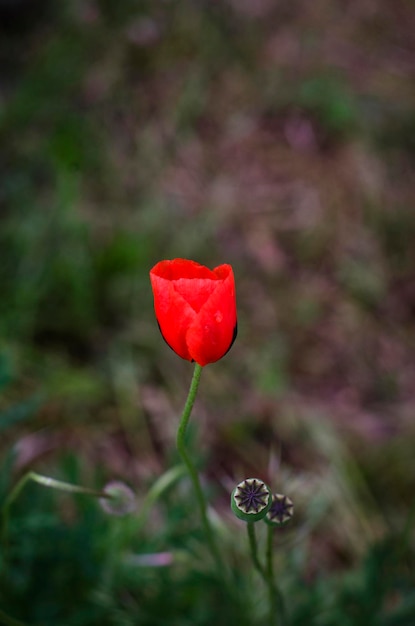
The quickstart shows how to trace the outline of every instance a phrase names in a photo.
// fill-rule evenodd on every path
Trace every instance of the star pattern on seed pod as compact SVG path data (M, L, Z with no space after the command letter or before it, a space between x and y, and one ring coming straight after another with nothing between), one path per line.
M244 514L258 514L266 508L268 504L270 493L266 484L262 481L253 477L252 479L247 479L238 484L234 493L234 497L237 506Z
M273 494L271 507L268 512L266 516L266 520L276 525L282 525L290 521L294 513L294 506L292 501L289 497L282 494Z

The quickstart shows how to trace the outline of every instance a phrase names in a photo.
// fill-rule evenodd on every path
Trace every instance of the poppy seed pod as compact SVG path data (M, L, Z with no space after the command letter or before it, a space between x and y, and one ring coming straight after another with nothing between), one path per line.
M273 494L271 507L264 518L264 520L268 525L279 527L284 525L290 521L294 513L294 506L292 500L288 497L282 494Z
M159 261L150 271L150 277L154 298L154 309L161 333L167 343L181 358L195 362L202 366L215 362L224 356L231 347L236 336L237 328L235 285L232 267L227 264L220 265L212 270L194 261L179 258L172 260Z
M231 508L235 515L240 519L247 522L255 522L264 518L271 506L272 500L271 492L268 486L261 480L257 478L249 478L238 484L232 492L231 497Z

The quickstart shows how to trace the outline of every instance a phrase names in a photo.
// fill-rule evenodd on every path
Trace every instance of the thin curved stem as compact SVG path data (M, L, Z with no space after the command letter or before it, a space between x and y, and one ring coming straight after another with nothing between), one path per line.
M2 538L5 543L6 541L9 515L11 506L20 494L23 489L28 482L32 481L45 487L50 488L69 493L75 493L93 496L93 497L110 499L114 496L105 492L69 483L45 476L32 471L30 471L21 477L7 497L2 508Z
M188 395L182 415L180 419L176 440L178 451L187 469L193 485L200 513L202 524L207 542L214 558L219 571L223 571L222 561L215 539L214 534L207 515L207 503L202 489L197 471L188 453L185 442L186 431L196 396L203 367L196 363Z
M134 533L137 534L138 530L145 522L150 511L153 506L161 497L165 492L169 489L186 473L186 467L180 464L172 468L159 477L150 488L141 504L139 515L134 521Z

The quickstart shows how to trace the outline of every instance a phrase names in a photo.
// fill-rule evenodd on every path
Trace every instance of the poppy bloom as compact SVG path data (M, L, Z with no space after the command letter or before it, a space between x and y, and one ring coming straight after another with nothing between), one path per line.
M170 347L183 359L194 361L202 366L216 361L223 357L231 347L236 336L237 328L236 303L234 277L232 267L226 263L211 270L195 261L183 259L159 261L150 272L150 278L153 291L155 312L162 336Z

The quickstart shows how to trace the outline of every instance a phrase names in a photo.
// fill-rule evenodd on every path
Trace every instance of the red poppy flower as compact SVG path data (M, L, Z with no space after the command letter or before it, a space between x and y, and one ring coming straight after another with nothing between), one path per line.
M232 267L226 263L211 270L191 260L181 259L159 261L150 272L150 278L153 291L155 312L162 336L170 347L183 359L196 362L202 366L216 361L223 357L231 347L236 336L237 328L236 303L234 277Z

